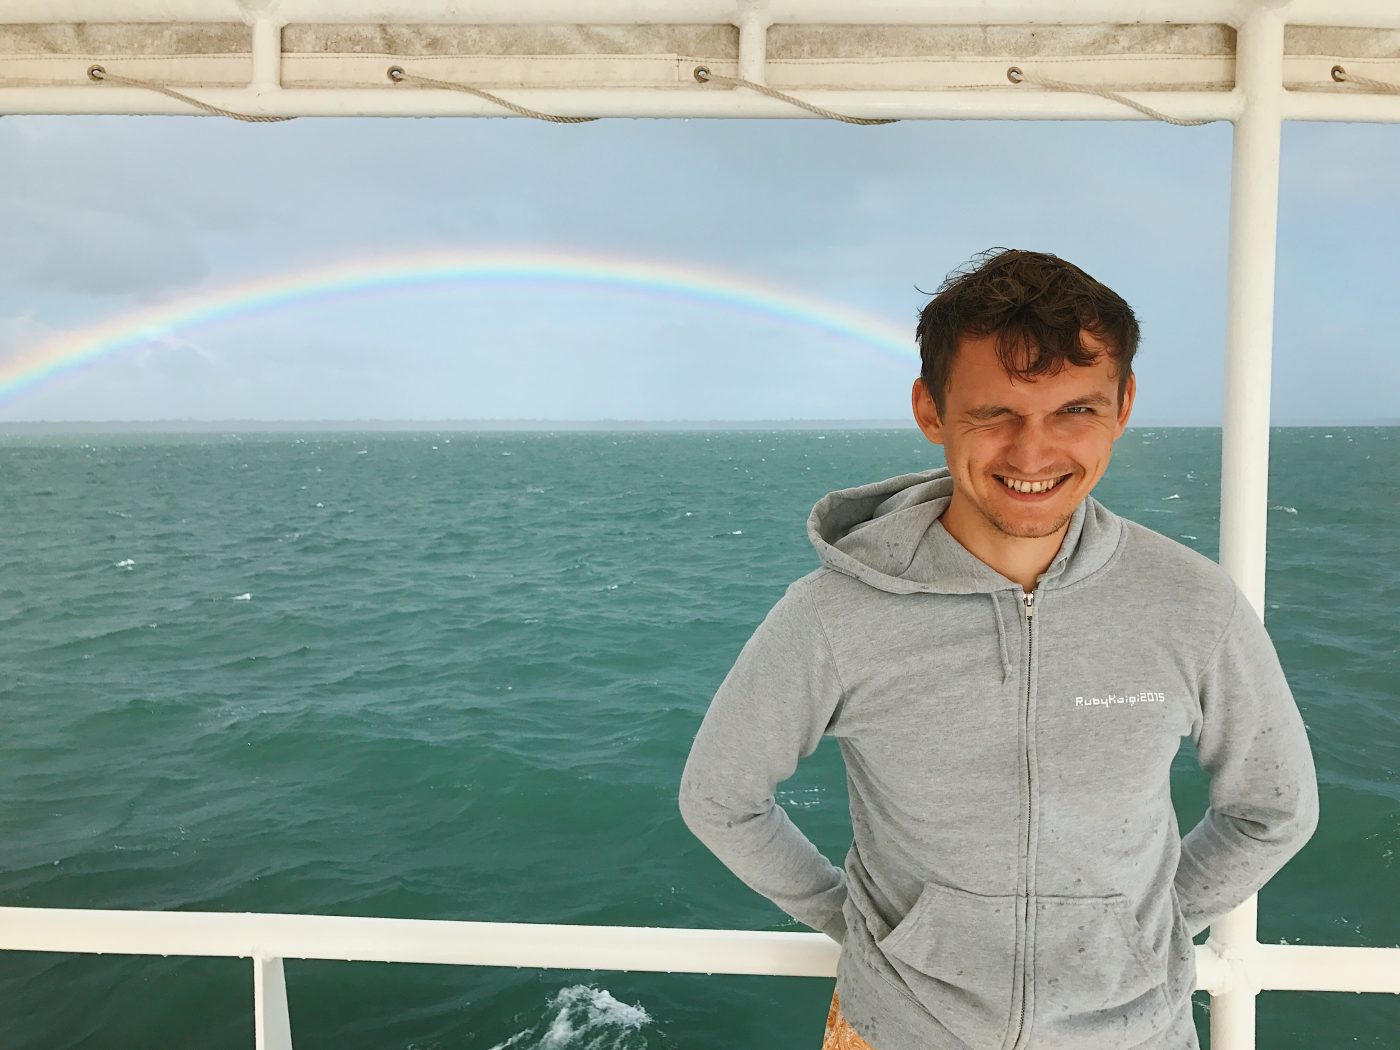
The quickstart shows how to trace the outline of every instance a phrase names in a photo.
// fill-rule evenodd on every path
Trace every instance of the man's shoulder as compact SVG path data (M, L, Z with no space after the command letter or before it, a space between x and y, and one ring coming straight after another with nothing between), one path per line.
M1171 587L1175 591L1210 595L1225 607L1226 616L1233 606L1237 587L1233 580L1220 564L1183 543L1130 519L1120 516L1126 538L1123 554L1126 569L1135 575L1153 579Z
M849 590L859 593L870 589L867 585L823 563L795 580L788 585L787 592L795 596L807 597L815 603L819 604Z
M888 594L826 564L822 564L789 583L784 599L806 603L822 622L827 622L830 616L838 616L843 611L863 614L869 610L871 603L898 596Z

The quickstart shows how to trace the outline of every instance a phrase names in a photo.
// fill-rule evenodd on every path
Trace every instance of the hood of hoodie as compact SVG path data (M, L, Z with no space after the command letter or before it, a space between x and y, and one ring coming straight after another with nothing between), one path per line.
M825 565L890 593L931 592L953 594L981 593L1021 587L973 555L942 526L941 517L951 500L954 482L947 466L893 477L828 493L814 505L807 522L808 537ZM1088 494L1074 511L1057 555L1037 581L1047 587L1063 587L1089 576L1107 563L1119 545L1123 529L1121 519Z

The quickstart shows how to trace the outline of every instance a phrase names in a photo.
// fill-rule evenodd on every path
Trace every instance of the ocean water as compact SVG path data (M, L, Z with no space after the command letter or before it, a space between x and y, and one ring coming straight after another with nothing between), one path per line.
M791 580L818 564L804 533L810 505L828 490L941 464L941 450L914 431L494 432L12 436L0 438L5 513L0 560L0 905L282 913L805 931L731 875L685 828L675 806L680 770L711 695L755 625ZM1400 947L1400 428L1298 428L1273 431L1266 619L1309 730L1319 772L1323 819L1314 838L1259 896L1261 941ZM818 1050L833 983L828 979L394 965L287 960L292 1027L298 1048L434 1050ZM0 1047L251 1048L252 978L248 960L0 952ZM1217 557L1219 430L1130 429L1095 494L1117 512ZM1400 996L1266 991L1258 1000L1258 1046L1270 1050L1400 1046ZM851 836L839 750L828 738L778 794L796 822L839 865ZM1208 786L1187 739L1174 767L1174 796L1183 832L1204 812ZM1197 1024L1208 1047L1208 996L1196 993Z

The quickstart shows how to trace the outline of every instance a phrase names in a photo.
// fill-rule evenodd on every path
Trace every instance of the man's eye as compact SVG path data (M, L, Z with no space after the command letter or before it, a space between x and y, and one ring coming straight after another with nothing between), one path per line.
M1081 411L1083 412L1092 413L1093 409L1088 406L1069 406L1064 411L1077 413Z

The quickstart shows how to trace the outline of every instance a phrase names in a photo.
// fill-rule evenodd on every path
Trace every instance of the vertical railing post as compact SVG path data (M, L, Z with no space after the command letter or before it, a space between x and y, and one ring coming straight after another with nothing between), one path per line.
M252 22L252 73L251 84L259 94L281 90L282 38L283 22L262 12Z
M739 77L759 83L766 83L767 32L772 20L766 10L766 5L756 0L751 0L744 5L738 22L739 34L738 70Z
M1275 283L1285 17L1276 3L1264 3L1251 11L1237 33L1236 82L1243 94L1243 108L1234 126L1229 234L1228 313L1222 442L1220 562L1263 618L1265 585L1271 370ZM1257 985L1236 979L1211 1005L1211 1044L1214 1050L1242 1050L1255 1046ZM1257 894L1211 925L1210 943L1228 962L1247 962L1257 944ZM1237 978L1249 972L1247 968L1231 967Z
M293 1050L282 958L254 957L255 1037L255 1050Z

